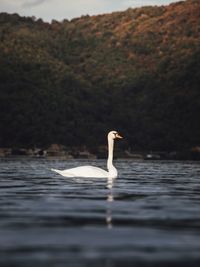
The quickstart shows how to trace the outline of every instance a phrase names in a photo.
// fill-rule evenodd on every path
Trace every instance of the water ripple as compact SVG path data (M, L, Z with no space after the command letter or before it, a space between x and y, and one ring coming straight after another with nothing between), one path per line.
M119 177L111 182L104 179L75 179L62 177L50 171L51 168L65 169L75 166L89 164L88 160L71 160L67 161L57 160L9 158L0 160L0 234L1 238L0 247L0 266L9 266L87 266L92 263L96 266L119 266L124 263L128 266L145 266L150 262L156 266L182 266L199 266L200 260L199 252L200 248L200 162L160 161L145 161L117 160L116 165L119 171ZM101 167L106 166L106 162L102 160L93 160L91 164Z

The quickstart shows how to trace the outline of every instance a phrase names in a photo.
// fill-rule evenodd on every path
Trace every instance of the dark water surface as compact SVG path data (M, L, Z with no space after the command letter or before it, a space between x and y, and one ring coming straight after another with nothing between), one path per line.
M80 179L65 178L50 171L51 167L61 169L88 164L104 167L107 162L102 160L72 160L68 161L37 159L15 159L0 159L0 266L20 266L24 267L55 266L104 266L108 267L123 266L200 266L200 162L148 161L116 160L115 164L119 172L119 177L114 181L108 181L104 179L78 178Z

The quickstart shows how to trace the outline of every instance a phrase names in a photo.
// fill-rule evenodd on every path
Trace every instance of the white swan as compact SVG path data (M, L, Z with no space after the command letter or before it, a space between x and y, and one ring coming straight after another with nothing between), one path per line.
M83 166L69 169L63 170L51 169L51 170L56 172L61 175L67 177L83 177L102 178L116 178L118 173L117 174L117 170L113 165L113 158L114 140L120 138L122 138L118 133L117 131L110 131L108 134L108 154L107 167L108 171L106 171L100 168L92 166Z

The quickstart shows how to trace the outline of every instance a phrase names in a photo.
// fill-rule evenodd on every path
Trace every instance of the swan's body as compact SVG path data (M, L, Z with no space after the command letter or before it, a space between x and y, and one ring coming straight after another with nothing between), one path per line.
M52 171L54 171L58 173L63 176L68 177L83 177L102 178L110 178L108 177L116 178L118 173L117 174L117 170L113 165L113 155L114 143L114 139L121 138L123 138L115 131L110 131L108 135L108 156L107 165L108 171L106 171L100 168L92 166L83 166L69 169L63 170L52 169Z
M54 171L62 175L62 176L69 177L94 177L101 178L106 177L108 176L108 172L100 168L92 166L82 166L78 167L65 170L61 170L51 169Z

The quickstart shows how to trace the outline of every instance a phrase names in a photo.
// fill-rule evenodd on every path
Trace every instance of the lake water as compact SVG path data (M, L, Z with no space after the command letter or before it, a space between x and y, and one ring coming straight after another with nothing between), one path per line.
M107 181L106 179L66 178L50 171L51 168L63 169L81 165L89 164L105 168L106 160L56 160L11 158L0 160L0 267L9 266L31 267L50 266L84 267L91 265L97 267L104 266L108 267L123 266L188 266L200 266L200 162L150 161L116 160L115 165L119 172L119 177L113 181Z

